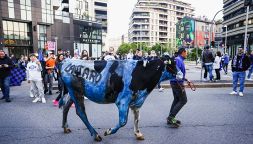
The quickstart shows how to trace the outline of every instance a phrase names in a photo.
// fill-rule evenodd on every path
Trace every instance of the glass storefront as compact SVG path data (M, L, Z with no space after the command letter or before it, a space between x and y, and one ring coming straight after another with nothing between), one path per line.
M3 23L4 42L4 48L10 56L10 54L12 54L16 55L18 57L23 54L24 55L26 55L30 53L32 49L32 35L31 28L30 24L21 22L9 21L4 20L2 21Z

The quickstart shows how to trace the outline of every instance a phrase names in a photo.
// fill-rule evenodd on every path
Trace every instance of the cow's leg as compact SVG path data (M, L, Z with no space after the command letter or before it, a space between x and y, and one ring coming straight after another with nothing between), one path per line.
M134 133L136 137L137 140L144 140L144 135L140 132L139 127L139 121L140 117L139 112L139 108L133 107L131 107L131 109L134 115Z
M69 99L66 104L66 105L63 106L63 117L62 126L64 130L64 133L69 133L72 131L68 128L67 119L68 113L70 108L73 103L74 102L70 99Z
M76 109L76 112L78 116L79 116L86 126L90 132L91 134L91 136L93 136L95 141L101 141L102 139L95 130L90 124L87 117L85 110L84 101L84 97L81 95L75 94L78 95L75 99L74 101Z
M122 99L118 98L120 99L119 102L116 102L117 108L118 106L119 114L119 122L116 126L115 128L111 128L107 130L104 134L105 136L113 134L117 132L119 128L120 128L126 125L128 116L129 106L130 101L131 97L129 96L124 96L126 97Z

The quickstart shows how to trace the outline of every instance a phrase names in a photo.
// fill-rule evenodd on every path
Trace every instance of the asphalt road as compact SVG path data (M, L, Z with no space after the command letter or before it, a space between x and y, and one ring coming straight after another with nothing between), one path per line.
M161 93L157 89L153 91L144 104L140 112L141 116L140 124L141 130L145 137L145 141L137 141L134 136L133 129L133 115L129 112L129 119L127 125L119 130L115 135L104 137L103 134L106 129L115 126L118 121L118 113L115 104L103 105L99 105L87 100L85 102L86 109L90 122L103 137L102 144L167 144L185 144L189 143L194 144L253 144L253 88L245 88L245 97L231 96L227 94L232 90L230 88L220 89L197 89L196 93L187 89L188 102L178 115L183 124L179 129L173 129L168 127L165 120L168 114L173 98L170 88ZM72 133L65 135L61 127L62 115L62 110L52 106L52 102L56 95L46 97L48 101L44 104L38 103L34 104L28 94L29 88L26 84L21 87L15 87L11 89L11 96L13 101L10 104L0 100L0 144L81 144L86 144L95 143L84 125L75 113L75 109L71 108L69 115L69 123Z

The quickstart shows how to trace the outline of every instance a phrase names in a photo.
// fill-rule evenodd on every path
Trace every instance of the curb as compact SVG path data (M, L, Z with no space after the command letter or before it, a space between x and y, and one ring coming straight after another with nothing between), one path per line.
M209 83L211 84L203 83L194 83L195 87L198 88L222 88L233 87L233 84L231 83L213 83L215 84ZM171 88L170 84L161 84L161 87L169 89L167 88ZM253 87L253 83L247 83L246 82L245 87ZM186 89L187 88L191 88L189 86L185 84ZM238 85L239 87L239 84Z
M226 88L231 87L229 88L233 87L233 84L232 83L194 83L195 87L198 88ZM161 84L161 87L167 89L171 88L171 85L169 84ZM247 83L246 82L245 87L253 87L253 83ZM53 90L58 90L58 88L59 87L55 86L54 85ZM186 83L185 86L186 88L190 88ZM239 83L238 86L239 88Z

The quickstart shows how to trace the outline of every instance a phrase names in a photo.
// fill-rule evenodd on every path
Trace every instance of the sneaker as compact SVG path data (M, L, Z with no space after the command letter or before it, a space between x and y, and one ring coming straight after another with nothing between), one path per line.
M203 81L208 81L207 78L204 78Z
M84 99L87 100L88 98L84 96Z
M239 96L243 97L243 92L239 92Z
M161 87L159 90L159 92L161 92L165 89Z
M173 117L168 117L167 120L167 124L171 126L173 128L178 128L180 126L177 122L177 120ZM181 123L181 122L180 121L180 123Z
M53 104L54 106L58 106L59 102L58 104L58 101L54 100Z
M176 123L180 125L181 125L181 121L176 119ZM167 118L167 124L171 124L171 123Z
M231 95L237 95L237 92L234 91L229 94Z
M31 93L30 96L32 98L36 97Z
M41 99L37 97L38 98L36 98L31 102L36 103L38 103L36 102L41 101Z
M5 101L9 103L10 102L12 101L9 99L5 99Z
M45 98L42 98L42 103L46 103L46 102Z

